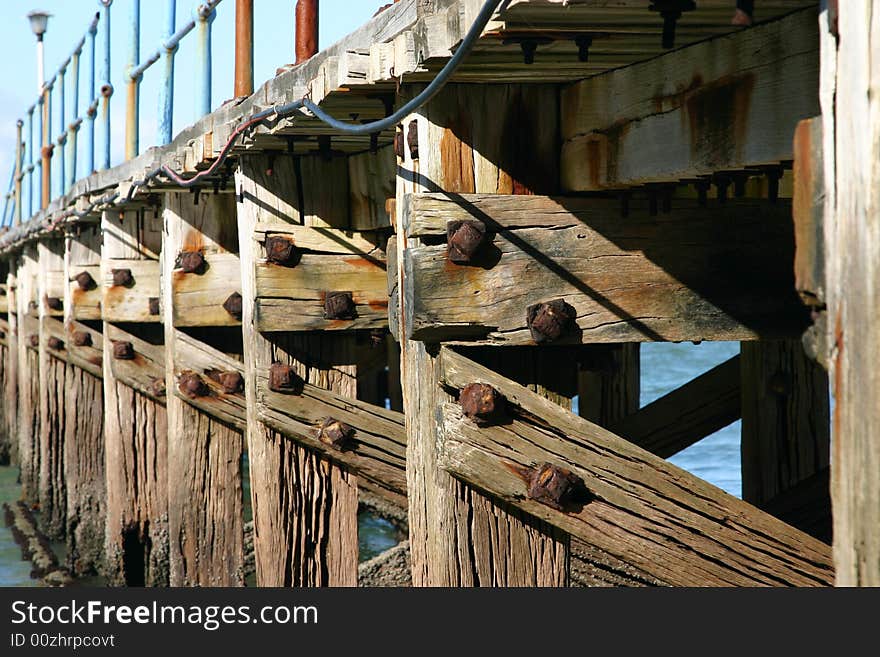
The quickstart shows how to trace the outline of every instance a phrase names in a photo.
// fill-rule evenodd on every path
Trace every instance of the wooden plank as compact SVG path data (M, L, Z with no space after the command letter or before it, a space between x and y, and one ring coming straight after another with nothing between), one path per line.
M64 338L67 357L69 362L75 366L88 372L96 378L103 378L103 336L101 332L74 320L68 320L66 334ZM75 344L73 334L81 331L89 335L90 344L79 346Z
M527 324L528 307L561 298L576 311L575 325L557 343L752 339L801 335L808 316L792 287L793 238L788 203L731 202L700 208L696 200L673 203L670 213L651 216L647 202L632 202L625 222L605 199L459 195L432 194L410 196L406 211L409 234L435 238L446 231L446 221L478 219L486 223L491 239L475 267L447 262L446 244L412 247L404 251L404 293L408 300L407 335L417 340L465 340L508 345L534 343Z
M373 230L392 226L385 203L386 199L393 198L395 193L396 159L392 147L379 148L375 153L365 153L348 157L349 172L351 227L356 230Z
M36 245L27 245L22 251L18 261L16 298L18 330L17 365L18 384L17 388L18 456L23 500L31 506L38 502L40 410L39 405L40 394L39 357L37 350L33 348L32 335L39 335L39 324L31 309L36 308L38 260Z
M155 383L165 381L165 350L163 344L155 344L123 329L116 325L108 324L104 331L105 354L110 351L109 360L104 360L115 380L137 391L157 404L165 405L165 395ZM132 344L135 356L130 359L120 359L113 356L112 352L114 344L120 342L128 342Z
M440 453L442 466L457 476L522 509L674 585L776 585L821 586L833 582L830 548L822 543L581 418L568 414L531 392L444 348L440 361L442 383L457 390L476 380L493 386L506 398L511 419L495 426L479 427L463 416L460 406L446 402L441 408L442 427ZM589 498L579 503L573 501L560 510L529 498L521 472L546 462L571 471L584 482Z
M578 371L578 415L602 426L609 426L614 422L631 415L640 409L640 344L613 344L611 345L592 345L583 349L580 355Z
M102 297L101 302L102 313L105 321L120 322L154 323L162 321L161 314L153 314L151 310L150 299L159 299L159 261L150 259L107 259L102 263L101 278ZM115 285L113 270L129 269L134 283L129 285Z
M240 319L228 312L222 305L233 293L240 293L240 263L237 254L217 253L219 254L205 254L206 267L204 273L185 273L178 268L168 273L172 280L173 292L172 299L174 316L173 321L175 327L198 326L240 326Z
M100 264L95 265L83 265L76 267L72 274L75 279L68 281L68 286L71 292L70 298L73 305L73 318L80 320L102 320L102 287L100 283L102 279ZM85 272L96 282L93 288L83 290L76 281L75 277L80 275Z
M741 414L740 387L740 356L734 357L698 376L682 386L640 409L636 412L608 425L611 431L651 453L664 458L671 456L737 420Z
M798 121L818 114L818 41L815 9L804 10L780 20L676 50L661 57L579 82L564 90L561 101L563 134L562 171L563 188L574 192L676 180L792 159L792 137Z
M8 286L5 282L0 285L0 313L10 313L10 304L8 290Z
M347 330L381 328L387 325L387 276L384 252L377 236L355 234L328 228L304 226L261 225L254 228L253 246L264 256L255 266L257 328L262 331ZM278 265L266 261L263 244L267 238L274 235L286 236L294 240L298 254L295 266ZM324 315L324 300L326 292L349 291L355 304L355 319L327 319Z
M7 349L3 373L4 377L3 398L5 411L3 428L6 434L10 463L19 465L18 418L18 399L19 331L19 320L17 302L17 287L16 278L18 271L14 260L10 260L8 273L4 279L6 286L9 307L8 322L8 327L4 330Z

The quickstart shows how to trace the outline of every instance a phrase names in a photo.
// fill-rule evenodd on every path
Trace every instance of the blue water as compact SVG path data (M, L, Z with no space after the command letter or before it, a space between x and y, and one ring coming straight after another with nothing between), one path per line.
M641 405L647 404L738 353L739 343L704 343L698 345L686 344L648 343L641 346ZM740 462L740 423L736 422L674 456L670 461L736 496L741 495ZM20 551L7 528L0 526L0 586L34 586L36 581L29 579L30 564L20 560ZM359 543L362 559L369 558L396 544L399 538L393 525L383 520L362 514L359 518ZM18 471L8 467L0 467L0 503L17 500L20 492L16 480ZM249 494L245 491L248 502Z

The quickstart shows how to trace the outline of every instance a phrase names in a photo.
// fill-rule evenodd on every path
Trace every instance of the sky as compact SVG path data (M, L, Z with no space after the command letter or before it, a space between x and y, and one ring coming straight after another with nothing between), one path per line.
M18 118L26 119L26 110L37 98L36 41L25 15L38 8L52 14L45 37L45 57L46 77L50 78L83 35L94 14L100 7L99 0L0 0L0 42L5 63L0 81L0 193L5 196L14 162L15 123ZM254 71L255 88L274 75L278 67L292 62L294 58L294 0L254 0ZM129 59L129 20L133 0L113 0L111 12L111 70L114 93L111 101L112 165L123 161L125 105L124 71ZM212 109L233 96L235 0L223 0L218 7L213 26ZM366 22L378 8L392 0L320 0L320 47L329 46ZM195 54L195 34L194 30L183 40L176 56L175 79L174 134L194 122ZM155 143L161 60L145 73L141 86L140 135L141 152ZM166 11L166 0L141 0L140 58L141 62L156 50L161 40ZM81 61L79 103L80 115L84 115L88 94L88 57L85 52ZM195 0L177 0L177 28L190 20L192 9L202 3ZM80 133L79 179L85 175L83 150L86 132L84 127ZM57 137L61 118L55 115L52 122L53 138ZM68 94L66 123L70 122L72 102ZM100 48L103 25L99 24L97 42ZM53 197L58 194L57 180L53 180ZM99 131L96 144L102 144ZM53 112L59 104L53 100Z

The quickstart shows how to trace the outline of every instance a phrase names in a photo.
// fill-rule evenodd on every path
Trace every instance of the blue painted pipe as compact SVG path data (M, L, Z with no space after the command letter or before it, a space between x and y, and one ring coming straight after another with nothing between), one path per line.
M95 169L95 121L98 103L96 85L96 49L95 45L97 29L97 20L90 28L88 32L88 49L90 54L89 59L90 64L88 93L89 105L86 112L88 131L88 140L86 164L86 175L91 174ZM97 18L101 14L95 14Z
M101 76L102 82L101 91L101 110L104 153L103 154L102 169L110 169L111 155L110 100L113 93L113 89L110 79L111 73L110 69L111 61L111 34L110 11L112 0L97 0L102 7L103 38L103 52Z
M209 3L196 7L194 17L197 28L197 52L196 61L197 81L196 85L197 91L197 101L195 107L195 121L211 112L212 73L211 46L211 26L216 14L214 7L215 3Z
M140 50L140 0L132 0L132 9L130 16L129 64L126 71L127 78L126 83L127 87L126 98L126 128L125 159L129 160L137 156L139 149L139 94L140 76L135 74L139 64Z
M33 142L34 138L33 123L33 116L35 107L33 104L28 110L28 129L27 152L28 168L27 166L28 182L28 217L33 216L34 195L35 191L33 177L34 165Z
M77 177L77 149L78 141L77 137L80 123L79 114L79 77L80 59L81 51L75 51L72 57L72 65L71 96L72 106L71 119L67 127L68 133L68 149L69 165L65 191L71 189Z
M160 146L171 142L173 134L174 77L174 59L178 44L171 42L175 34L176 20L176 0L167 0L166 9L166 28L163 36L164 66L163 76L159 99L159 109L158 114L159 118L157 139Z
M67 135L65 121L65 91L66 61L57 74L57 91L59 98L59 107L58 111L59 131L57 140L58 152L58 167L57 186L59 195L64 193L65 182L66 178L66 165L65 148Z

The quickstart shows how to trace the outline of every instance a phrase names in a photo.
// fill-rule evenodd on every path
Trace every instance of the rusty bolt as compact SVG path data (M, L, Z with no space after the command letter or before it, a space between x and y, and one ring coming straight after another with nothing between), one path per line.
M568 500L569 501L576 490L583 487L583 482L579 477L568 470L546 463L544 463L533 470L528 483L528 498L539 502L561 511Z
M93 278L90 273L86 271L83 271L76 275L75 280L80 289L84 291L95 289L96 284Z
M354 429L348 425L332 418L328 417L321 424L318 431L318 440L323 443L337 450L342 450L354 434Z
M59 311L63 310L63 303L61 299L57 297L47 297L45 298L45 302L48 309L55 311Z
M419 160L418 126L417 121L415 119L409 123L407 134L407 144L412 160Z
M158 316L160 313L160 301L158 297L150 297L148 300L149 310L149 314L153 316Z
M459 397L459 402L465 415L480 425L490 424L504 416L506 403L503 395L491 386L483 383L471 383L463 388Z
M0 297L5 296L7 296L7 291L5 288L1 287L0 288Z
M127 287L133 285L134 279L130 269L111 269L111 272L114 286L123 286Z
M181 393L191 399L205 396L210 392L206 384L199 375L191 371L183 371L178 380L178 387Z
M447 221L447 257L452 262L460 264L466 264L471 262L485 241L486 235L486 226L482 221L476 220Z
M225 394L235 394L244 390L244 381L242 375L236 371L231 371L229 372L221 372L218 378L224 392Z
M204 273L206 262L204 255L201 251L183 251L178 254L176 266L186 273L191 273L200 274Z
M225 300L222 306L226 312L235 318L240 320L242 316L242 296L239 292L234 292Z
M53 350L59 351L64 349L64 341L54 336L50 336L47 342L48 347Z
M285 266L295 266L298 260L297 255L298 255L294 240L288 237L279 235L271 235L266 238L264 245L266 252L266 257L268 262Z
M576 315L575 309L562 299L558 299L531 306L527 309L527 322L532 338L536 343L551 342L559 338L571 329Z
M350 320L357 317L356 305L351 292L331 291L325 292L324 303L324 319L339 319Z
M135 357L135 351L132 343L127 341L113 341L113 357L118 360L133 360Z
M295 372L293 367L277 361L271 364L269 372L269 388L273 391L283 393L301 394L303 381Z
M39 347L39 335L37 334L31 334L29 337L29 342L31 346L31 347L35 348Z
M152 380L150 387L151 393L156 397L162 397L166 396L166 384L165 379L157 378Z
M73 332L72 336L72 340L75 346L80 347L86 347L92 345L92 338L89 332L80 330Z

